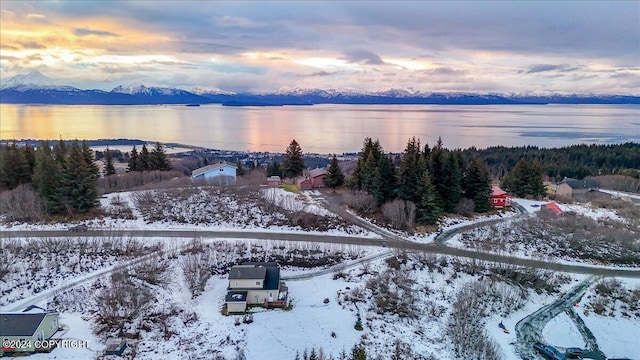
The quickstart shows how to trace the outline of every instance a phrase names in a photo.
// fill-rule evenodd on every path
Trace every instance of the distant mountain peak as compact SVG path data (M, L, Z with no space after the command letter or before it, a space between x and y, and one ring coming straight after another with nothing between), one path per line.
M237 93L216 88L196 87L191 90L191 93L198 95L229 95L229 96L233 95L237 95Z
M8 79L2 81L2 89L9 88L19 88L23 89L36 88L46 88L63 87L53 82L55 81L47 77L38 71L32 71L25 74L19 74L12 77Z

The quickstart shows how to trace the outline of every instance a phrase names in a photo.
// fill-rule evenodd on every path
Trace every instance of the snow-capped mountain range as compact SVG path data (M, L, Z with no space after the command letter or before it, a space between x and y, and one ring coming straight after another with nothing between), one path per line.
M618 95L512 95L461 93L440 93L422 92L411 89L393 89L370 91L285 87L273 93L236 93L223 90L197 87L189 91L172 87L150 86L138 83L118 86L109 92L100 90L84 90L65 85L61 85L37 71L26 74L21 74L2 81L0 92L0 103L83 104L111 105L170 104L197 104L220 103L224 105L235 106L311 105L316 104L446 104L452 105L523 104L542 104L555 103L578 104L640 104L640 96Z

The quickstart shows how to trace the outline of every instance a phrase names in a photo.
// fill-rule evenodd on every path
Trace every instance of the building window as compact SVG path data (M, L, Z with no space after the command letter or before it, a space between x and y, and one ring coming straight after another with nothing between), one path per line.
M256 285L259 285L257 286L261 285L261 282L260 281L256 281Z
M235 283L235 286L238 286L239 284L237 280Z

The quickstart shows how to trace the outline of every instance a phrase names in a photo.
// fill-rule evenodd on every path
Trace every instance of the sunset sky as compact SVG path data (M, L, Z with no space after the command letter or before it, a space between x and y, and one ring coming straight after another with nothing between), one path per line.
M326 2L287 1L280 2L154 1L3 1L1 6L1 45L0 74L3 79L35 69L63 84L108 90L120 84L148 84L191 89L196 86L233 91L275 91L284 87L367 90L375 91L393 88L424 91L499 93L593 93L640 94L640 1L566 2L557 1L479 2L390 1Z

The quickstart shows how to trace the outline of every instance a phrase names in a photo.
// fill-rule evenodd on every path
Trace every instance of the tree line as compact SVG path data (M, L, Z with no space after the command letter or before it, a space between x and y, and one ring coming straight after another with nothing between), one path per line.
M587 176L608 175L613 174L626 175L640 178L640 143L629 142L622 144L596 145L575 145L559 148L541 148L534 146L512 147L497 146L484 149L471 148L462 150L462 156L466 161L478 157L483 159L489 167L493 177L500 178L512 170L520 160L528 162L538 161L543 175L558 181L566 177L581 179Z
M85 213L97 205L98 193L96 188L97 180L101 175L100 170L95 160L95 154L86 141L76 140L69 142L61 140L52 145L47 141L42 141L36 150L31 144L19 145L15 142L0 145L0 190L12 190L21 185L26 186L34 191L40 198L44 212L49 215L64 214ZM140 158L140 165L135 167L132 171L155 170L171 170L171 164L165 153L161 144L157 143L155 149L149 153L143 144L143 154ZM108 148L105 152L103 175L110 176L116 173L111 152Z
M419 140L414 137L409 140L404 151L397 160L398 166L394 166L394 159L384 151L378 140L374 141L370 138L366 139L352 175L346 184L352 189L366 191L374 197L378 206L396 199L411 203L415 208L417 221L426 224L435 224L443 213L470 212L486 212L492 209L489 200L491 193L491 181L488 167L481 159L475 158L468 163L464 161L461 152L445 149L440 138L432 149L427 145L421 147Z

